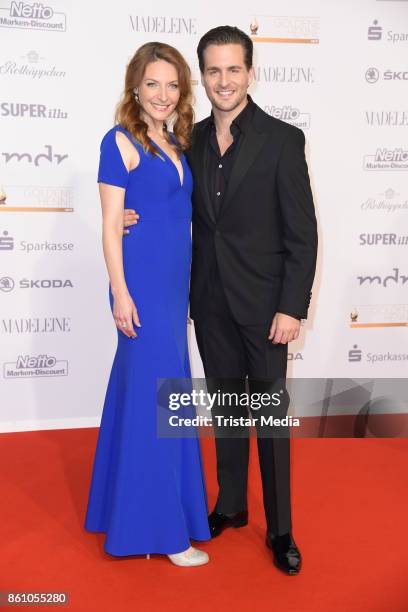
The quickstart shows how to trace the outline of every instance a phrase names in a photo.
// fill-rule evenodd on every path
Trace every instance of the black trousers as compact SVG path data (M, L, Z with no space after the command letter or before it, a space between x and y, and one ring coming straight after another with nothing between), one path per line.
M286 379L287 363L287 345L273 344L268 338L271 321L256 325L242 326L233 319L217 272L214 277L211 296L205 316L194 321L197 342L207 381L207 389L211 392L236 393L281 392ZM214 406L213 411L219 492L215 508L218 513L231 514L247 509L247 490L249 447L249 432L247 427L217 427L214 415L238 417L243 416L266 416L283 417L287 412L289 399L285 389L279 408L262 407L256 410L237 404L232 405ZM264 506L268 531L276 535L281 535L291 530L290 476L290 441L287 429L280 429L281 437L276 437L268 427L257 427L257 442L262 481Z

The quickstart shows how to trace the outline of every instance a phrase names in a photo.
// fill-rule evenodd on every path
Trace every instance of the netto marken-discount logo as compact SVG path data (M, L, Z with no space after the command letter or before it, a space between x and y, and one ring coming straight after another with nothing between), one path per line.
M393 149L381 148L377 148L374 154L364 156L363 161L363 169L369 171L408 171L408 150L399 147Z
M68 360L58 360L52 355L43 354L38 356L18 355L17 362L6 362L3 366L3 377L9 379L24 379L36 377L43 377L68 376Z
M4 366L4 377L19 378L30 376L53 375L67 375L68 371L68 361L57 361L54 357L50 357L46 355L41 355L37 357L21 356L21 354L18 358L17 362L5 363ZM54 371L50 373L39 372L39 368L43 368L45 367L49 370L58 364L66 364L65 370L59 367L57 372ZM301 353L288 353L288 361L299 360L303 360ZM15 366L11 372L10 370L10 366ZM6 366L9 372L6 376Z
M12 1L8 7L0 7L0 27L35 30L41 30L51 32L66 32L66 14L61 12L54 11L52 7L41 3L35 3L31 4L24 2L20 2Z
M302 112L296 107L289 105L282 106L266 105L264 107L264 111L273 117L279 119L283 121L291 124L301 129L306 129L310 128L311 121L310 114Z

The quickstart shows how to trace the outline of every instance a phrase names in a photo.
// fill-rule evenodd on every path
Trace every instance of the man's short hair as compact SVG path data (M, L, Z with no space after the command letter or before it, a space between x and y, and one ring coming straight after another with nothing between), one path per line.
M248 70L253 66L253 43L250 37L244 32L237 27L227 26L219 26L212 29L202 36L197 47L197 52L201 74L204 72L204 50L210 45L240 44L244 50L244 58L245 64Z

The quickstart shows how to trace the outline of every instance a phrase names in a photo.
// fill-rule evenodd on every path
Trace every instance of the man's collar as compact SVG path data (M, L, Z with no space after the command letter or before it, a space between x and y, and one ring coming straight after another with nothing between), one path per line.
M241 132L245 132L245 131L251 120L254 114L256 107L254 102L249 94L247 94L247 98L248 102L239 114L234 119L231 124L231 129L237 127ZM209 126L215 126L213 110L211 114L209 118Z

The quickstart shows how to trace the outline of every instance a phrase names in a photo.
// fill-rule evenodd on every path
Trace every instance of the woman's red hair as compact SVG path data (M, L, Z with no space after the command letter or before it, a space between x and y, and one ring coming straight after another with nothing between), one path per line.
M115 121L120 124L127 130L141 143L145 150L157 154L159 153L147 136L148 126L142 118L143 109L135 98L134 89L139 86L144 76L147 65L152 62L163 60L173 65L177 69L180 97L176 109L177 116L173 129L180 149L185 150L189 147L194 118L192 103L191 72L187 63L177 49L164 43L156 42L151 42L145 44L138 49L130 61L126 70L124 92L115 112ZM166 129L165 134L169 144L172 144Z

